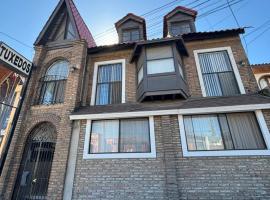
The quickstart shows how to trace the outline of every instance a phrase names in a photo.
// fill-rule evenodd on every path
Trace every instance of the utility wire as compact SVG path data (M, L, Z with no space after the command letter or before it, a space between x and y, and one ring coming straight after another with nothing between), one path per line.
M154 9L147 12L141 15L141 17L154 14L155 13L169 6L171 6L175 4L177 2L181 0L174 0L170 2ZM100 35L102 35L108 32L109 30L110 32L114 31L115 27L112 27L102 32L95 35L93 36L96 37ZM182 0L184 1L186 0Z
M227 0L227 2L229 9L230 10L232 15L233 15L235 21L239 29L240 28L241 28L238 20L235 14L234 13L234 12L229 2L229 0ZM247 55L248 55L248 48L247 43L245 37L242 37L243 41L244 41Z
M0 34L1 34L17 42L26 47L31 49L32 51L33 49L34 48L22 42L14 37L13 37L8 34L1 31L0 30Z
M148 29L155 26L158 25L163 22L163 19L162 17L166 14L167 14L168 11L165 12L165 13L159 16L156 16L150 19L147 19L147 22L152 21L154 22L150 23L150 27L148 24L147 28L147 32L148 31L152 29ZM98 35L100 34L95 35L94 37L96 41L100 41L101 40L109 34L117 34L115 28L113 27L102 33L103 35ZM164 10L166 8L168 8L176 4L177 2L178 1L174 1L159 7L160 10L158 11ZM193 1L183 6L187 7L195 3L201 1L199 0L193 0ZM198 4L198 5L191 7L194 8L199 7L199 6L204 4L212 0L207 0L203 2ZM142 17L146 15L144 14L140 16ZM187 0L183 0L182 2L186 1ZM155 13L151 13L151 15L153 14ZM160 18L162 18L162 19L161 21ZM154 20L157 19L159 20ZM161 7L162 9L160 9ZM107 34L105 35L103 34ZM175 4L172 4L173 3Z
M270 26L261 33L249 42L248 45L249 45L258 39L268 31L270 30Z
M247 37L254 33L263 28L270 23L270 19L266 21L258 27L252 31L246 34L244 37Z

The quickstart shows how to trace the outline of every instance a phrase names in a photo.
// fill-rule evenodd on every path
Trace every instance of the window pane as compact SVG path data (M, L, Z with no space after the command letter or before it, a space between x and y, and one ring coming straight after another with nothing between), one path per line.
M143 67L142 65L138 73L138 84L142 81L143 77Z
M120 151L123 152L150 152L150 145L149 126L148 119L124 119L126 120L121 120L120 145Z
M124 31L123 34L123 39L122 37L123 42L126 42L131 40L130 36L131 38L130 33L129 31Z
M180 35L182 34L191 32L190 24L186 22L184 23L172 23L171 27L171 31L173 36Z
M175 71L174 62L173 58L168 58L170 59L165 59L157 60L147 61L147 74L153 74L162 73L173 72Z
M131 40L134 41L138 41L140 39L139 34L139 30L132 30L131 33Z
M239 91L238 86L236 82L235 77L233 72L226 72L222 73L218 73L219 78L219 82L221 86L223 95L226 96L232 95L239 94Z
M203 75L203 79L206 92L207 96L222 96L222 92L218 77L218 75L216 74L205 74L207 75Z
M261 89L263 89L267 87L268 85L267 80L264 78L260 79L260 82L259 82Z
M72 25L70 21L69 20L68 25L66 31L66 39L75 39L75 32Z
M119 121L117 120L105 120L101 121L93 121L92 125L91 138L90 153L103 153L114 152L118 152L118 147L119 127Z
M227 96L232 95L239 94L239 90L237 82L233 71L227 51L221 51L217 52L205 53L198 54L203 78L207 96Z
M100 105L111 104L121 103L122 93L122 65L118 63L116 64L103 65L99 66L98 73L96 95L96 105Z
M262 149L266 149L266 146L255 116L253 112L247 113L235 113L212 115L204 115L184 116L184 122L186 138L187 140L188 150L219 150L223 149L230 150L245 150Z
M166 58L170 58L173 57L172 51L172 47L170 46L164 46L162 47L157 47L147 48L147 60L158 59Z
M254 113L235 113L233 114L227 114L228 121L230 129L232 133L233 142L235 146L235 149L265 149L266 147L259 127L255 116Z
M201 67L202 73L212 73L217 72L232 71L232 69L229 57L227 51L218 51L220 52L203 53L199 54L200 65Z
M66 79L68 75L69 71L68 64L68 62L64 61L59 61L55 63L48 69L48 70L46 74L48 76L52 76L56 77L54 78L55 80Z
M224 149L221 133L217 116L213 115L195 115L197 116L192 116L192 120L193 132L196 143L196 150L217 150ZM190 123L189 125L185 119L184 124L185 122L185 128L190 127ZM190 145L193 146L192 142Z
M97 87L96 101L96 105L104 105L109 104L109 84L98 84Z

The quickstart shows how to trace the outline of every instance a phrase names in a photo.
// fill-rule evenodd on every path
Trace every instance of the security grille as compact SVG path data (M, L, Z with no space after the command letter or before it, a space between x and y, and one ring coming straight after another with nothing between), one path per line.
M46 199L47 192L49 181L50 174L54 152L55 148L56 136L54 128L52 127L50 123L43 123L33 130L28 139L27 144L25 147L24 154L21 163L15 187L14 193L12 199L17 200L40 200Z

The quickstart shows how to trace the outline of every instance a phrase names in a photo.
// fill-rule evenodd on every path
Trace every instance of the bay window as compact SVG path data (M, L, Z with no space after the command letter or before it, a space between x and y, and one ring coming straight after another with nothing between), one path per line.
M147 52L146 50L147 56L147 74L149 75L162 73L166 73L175 72L174 60L173 56L172 47L170 46L164 46L162 47L157 47L147 48Z

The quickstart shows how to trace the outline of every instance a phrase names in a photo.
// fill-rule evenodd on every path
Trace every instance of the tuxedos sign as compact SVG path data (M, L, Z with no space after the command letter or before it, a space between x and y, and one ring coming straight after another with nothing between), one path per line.
M6 67L24 76L28 76L30 72L32 65L32 63L20 54L5 44L1 42L0 43L0 62L4 63Z

